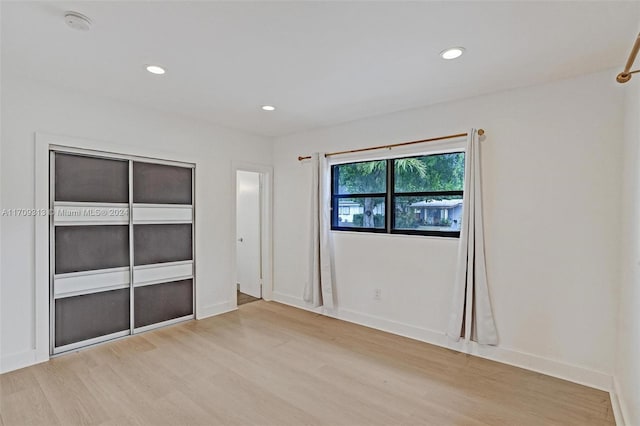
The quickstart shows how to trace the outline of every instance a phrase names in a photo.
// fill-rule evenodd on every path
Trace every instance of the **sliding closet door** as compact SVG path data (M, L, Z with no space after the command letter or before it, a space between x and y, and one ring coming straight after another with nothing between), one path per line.
M192 318L194 311L193 195L193 167L153 163L125 157L116 159L90 154L52 152L50 161L51 207L55 210L51 220L51 308L51 353L55 354L111 339Z
M129 209L129 161L59 153L51 153L51 202L55 212L51 225L51 297L52 353L57 353L94 343L130 334L130 242Z
M133 240L134 326L135 332L193 317L193 304L194 300L193 281L193 172L192 168L133 161Z

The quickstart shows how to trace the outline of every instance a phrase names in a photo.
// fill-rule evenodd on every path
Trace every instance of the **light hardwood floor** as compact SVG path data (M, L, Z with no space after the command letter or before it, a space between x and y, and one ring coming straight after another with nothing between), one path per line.
M248 303L254 302L262 299L258 298L257 298L247 294L243 293L238 290L237 293L237 305L239 306Z
M49 362L0 376L0 424L5 426L38 424L49 425L99 424L104 425L321 425L597 425L614 424L608 393L528 371L478 358L271 302L259 301L244 305L237 311L200 321L193 321L106 344L57 358Z

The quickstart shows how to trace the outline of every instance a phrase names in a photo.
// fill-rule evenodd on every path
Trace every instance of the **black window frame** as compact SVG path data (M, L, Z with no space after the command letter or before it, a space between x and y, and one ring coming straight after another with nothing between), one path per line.
M395 206L397 197L410 197L414 196L423 197L461 196L464 204L464 190L448 191L395 192L395 161L402 159L451 154L466 154L463 149L450 152L429 154L422 154L378 160L365 160L331 165L331 231L338 231L361 232L370 233L400 235L414 235L438 237L460 238L460 231L421 230L405 229L394 228L396 210ZM354 193L342 194L338 193L339 167L349 164L365 163L373 161L386 161L386 193ZM339 221L339 214L338 201L343 198L383 198L385 205L385 226L381 228L371 228L336 226Z
M387 207L388 177L388 168L387 171L387 180L385 183L387 190L386 192L374 193L339 194L338 185L339 178L338 177L339 169L336 167L347 164L366 163L371 161L367 160L331 165L331 230L337 230L357 232L380 233L387 233L388 224L387 219L388 212ZM339 218L338 199L349 198L349 199L358 198L383 198L385 201L385 226L382 228L344 227L337 226L334 224L339 223ZM388 167L388 161L385 166ZM373 161L380 161L378 160L370 160Z

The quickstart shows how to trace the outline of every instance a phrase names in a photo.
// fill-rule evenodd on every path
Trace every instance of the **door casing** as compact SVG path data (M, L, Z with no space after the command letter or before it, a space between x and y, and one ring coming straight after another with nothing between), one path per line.
M262 200L260 212L261 224L261 259L262 281L262 299L271 301L273 296L272 229L273 183L273 166L254 163L240 162L232 162L232 172L233 194L236 194L238 184L237 179L237 171L246 171L259 173L261 176L262 188ZM236 266L237 262L236 247L238 236L236 233L236 204L235 200L231 203L232 211L232 227L235 237L232 241L232 247L230 247L232 256L232 274L230 286L230 298L237 308L237 273Z

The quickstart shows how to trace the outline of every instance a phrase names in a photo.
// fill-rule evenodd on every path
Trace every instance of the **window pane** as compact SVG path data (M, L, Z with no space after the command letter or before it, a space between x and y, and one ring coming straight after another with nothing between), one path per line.
M385 229L385 206L384 197L359 197L357 198L340 198L336 200L337 202L338 215L337 220L334 215L334 227L378 228Z
M394 166L395 192L419 192L442 191L462 191L464 180L464 152L458 153L442 154L398 159L394 160Z
M335 194L353 194L382 193L386 193L386 161L376 161L352 163L333 166L334 179L337 179L337 186L334 181Z
M422 231L446 231L459 232L462 220L462 210L463 200L462 195L456 195L454 196L427 197L401 196L395 197L395 212L394 229Z

